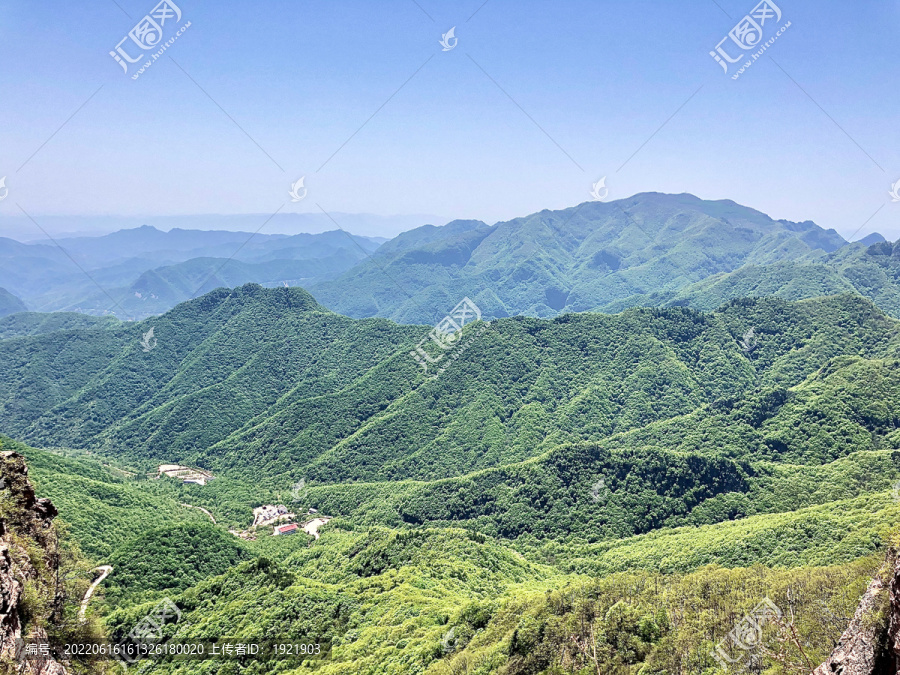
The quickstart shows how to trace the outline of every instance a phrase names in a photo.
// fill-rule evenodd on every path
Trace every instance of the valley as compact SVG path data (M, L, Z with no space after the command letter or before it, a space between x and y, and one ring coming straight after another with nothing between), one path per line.
M306 663L261 663L259 672L316 673L404 672L439 673L660 672L718 673L714 647L763 598L791 611L795 641L779 644L782 629L767 631L775 672L794 673L828 658L849 617L870 580L900 540L900 505L894 497L900 459L900 322L857 293L789 301L775 297L736 299L706 313L683 307L628 309L618 314L580 313L546 319L517 316L463 326L466 352L433 379L409 353L430 329L376 318L354 319L332 313L302 289L250 286L217 290L138 324L60 326L0 339L0 425L4 447L25 456L37 492L52 499L85 561L73 579L93 584L99 564L113 568L86 606L85 619L119 640L156 604L168 598L182 612L172 638L271 636L328 641L330 657ZM200 673L187 661L147 665L153 673ZM144 352L140 339L152 324L160 344ZM270 536L292 521L290 536Z

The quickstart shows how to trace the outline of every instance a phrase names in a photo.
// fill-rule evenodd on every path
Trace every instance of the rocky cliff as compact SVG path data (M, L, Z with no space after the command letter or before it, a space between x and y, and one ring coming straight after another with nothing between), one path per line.
M870 583L847 629L841 637L831 657L814 671L812 675L900 675L900 559L893 551L883 568Z
M47 612L51 614L61 601L52 581L58 580L60 562L55 528L52 521L58 512L48 499L38 499L27 476L28 471L23 457L14 452L0 452L0 673L34 675L66 675L67 669L51 657L26 660L17 659L17 640L24 638L33 642L47 642L47 631L40 621Z

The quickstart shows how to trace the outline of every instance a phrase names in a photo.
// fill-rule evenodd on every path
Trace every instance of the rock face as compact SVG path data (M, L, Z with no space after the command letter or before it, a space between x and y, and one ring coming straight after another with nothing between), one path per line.
M47 636L43 629L30 630L23 637L23 597L26 585L37 580L39 573L22 544L23 540L30 540L45 551L44 562L49 573L54 573L58 567L59 561L55 551L52 521L58 511L48 499L36 499L33 487L27 477L27 468L23 458L15 452L0 452L0 528L0 673L31 675L67 675L66 667L52 659L16 661L16 641L24 637L35 642L46 642Z
M812 675L900 675L900 559L891 558L870 583L847 629L841 637L837 646L829 659L815 670Z
M889 592L890 596L890 605L888 635L886 647L890 668L887 672L894 673L900 673L900 559L899 557L894 566Z

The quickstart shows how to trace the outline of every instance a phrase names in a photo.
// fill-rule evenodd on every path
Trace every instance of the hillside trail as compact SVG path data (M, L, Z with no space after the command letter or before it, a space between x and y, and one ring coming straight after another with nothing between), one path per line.
M188 504L184 503L179 504L183 507L198 509L207 515L210 519L213 524L217 524L215 519L213 515L207 510L201 507Z
M101 571L101 575L92 583L86 592L80 606L78 616L79 620L84 620L88 604L94 592L100 583L113 571L113 567L109 565L102 565L95 569Z

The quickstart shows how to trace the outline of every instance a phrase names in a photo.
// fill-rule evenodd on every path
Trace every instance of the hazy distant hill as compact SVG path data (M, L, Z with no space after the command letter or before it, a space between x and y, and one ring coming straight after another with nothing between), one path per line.
M0 288L0 317L5 316L19 312L27 311L27 308L21 300L3 288Z
M137 319L164 312L178 303L220 286L237 286L250 282L272 285L312 283L336 277L377 249L381 241L351 235L337 230L319 234L271 235L226 231L172 230L165 233L149 225L97 237L61 238L55 243L26 244L0 237L0 283L26 301L36 312L74 311L92 314L112 314L124 319Z
M357 244L367 251L374 251L380 244L366 237L351 237L347 233L335 230L318 234L299 234L291 236L280 234L265 234L242 231L172 229L165 232L144 224L141 228L119 231L99 237L58 238L57 243L86 268L107 267L138 257L162 263L177 263L200 257L234 258L242 261L257 262L272 259L291 259L300 260L320 258L343 248L357 248Z
M309 213L245 214L207 214L162 216L37 216L39 224L56 239L82 237L95 237L123 230L132 230L147 225L163 231L176 229L196 231L226 230L231 231L254 232L264 225L263 232L290 235L301 233L321 233L334 230L336 221L342 229L372 238L388 238L426 223L446 223L449 219L432 214L380 215L361 213L331 212L327 215L318 211ZM0 230L4 235L21 241L34 242L45 238L32 220L23 216L0 216Z
M624 305L646 304L651 295L676 291L716 274L732 272L747 264L762 265L826 255L847 244L835 231L822 229L811 222L775 221L764 214L730 201L705 201L693 196L647 193L611 203L591 202L560 211L545 211L492 226L476 221L457 221L440 228L427 226L401 235L341 277L309 286L318 300L334 310L354 317L381 316L404 322L433 322L465 295L473 299L488 316L499 317L520 314L543 317L574 311L619 309Z

